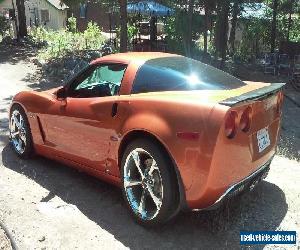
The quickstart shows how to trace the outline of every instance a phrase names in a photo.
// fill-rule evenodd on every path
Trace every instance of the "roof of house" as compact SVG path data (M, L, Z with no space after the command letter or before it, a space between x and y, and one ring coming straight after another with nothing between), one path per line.
M63 3L59 0L45 0L48 2L53 6L59 10L64 10L69 8L67 5Z

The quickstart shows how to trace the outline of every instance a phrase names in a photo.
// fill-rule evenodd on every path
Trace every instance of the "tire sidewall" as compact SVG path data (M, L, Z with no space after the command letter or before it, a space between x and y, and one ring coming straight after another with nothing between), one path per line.
M177 190L176 181L172 167L171 162L159 145L149 140L145 139L137 139L129 144L126 148L122 158L121 167L122 192L127 206L131 214L138 223L144 226L156 226L164 223L170 219L173 216L178 204L176 204L176 200ZM158 214L156 217L150 220L144 220L139 217L132 209L127 198L127 195L124 186L124 168L126 160L131 151L137 148L141 148L148 152L155 160L159 169L161 175L163 188L163 194L162 205Z

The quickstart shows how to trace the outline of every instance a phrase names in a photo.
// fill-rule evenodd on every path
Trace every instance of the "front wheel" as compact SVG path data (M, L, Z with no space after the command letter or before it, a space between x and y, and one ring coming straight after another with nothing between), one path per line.
M27 158L31 155L33 151L32 140L31 132L28 120L26 115L24 111L20 106L16 105L14 105L11 110L10 115L10 121L9 125L10 137L11 144L14 150L17 154L19 156L22 158Z
M131 213L137 222L145 226L153 226L161 224L167 221L174 216L177 206L178 189L176 183L176 177L174 173L173 167L171 162L159 145L149 140L143 139L138 139L128 145L123 156L122 163L122 170L123 192L124 198Z

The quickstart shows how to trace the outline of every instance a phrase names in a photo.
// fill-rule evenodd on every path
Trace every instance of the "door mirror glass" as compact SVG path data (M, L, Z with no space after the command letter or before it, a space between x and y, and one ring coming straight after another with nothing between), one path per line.
M66 89L65 88L62 88L58 89L58 90L56 94L58 100L64 100L67 96Z

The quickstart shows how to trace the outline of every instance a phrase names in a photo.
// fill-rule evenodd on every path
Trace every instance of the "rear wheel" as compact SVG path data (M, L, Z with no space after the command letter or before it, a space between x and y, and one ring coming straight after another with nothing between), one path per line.
M10 138L11 144L14 150L20 157L24 158L28 158L31 154L33 152L32 139L29 123L27 119L27 117L24 111L20 106L16 105L14 106L13 106L11 110L9 127L10 133Z
M153 142L145 139L138 139L128 145L123 156L122 163L123 194L128 207L134 218L141 224L145 226L153 226L164 223L174 216L177 206L177 192L176 178L173 171L172 164L161 148Z

